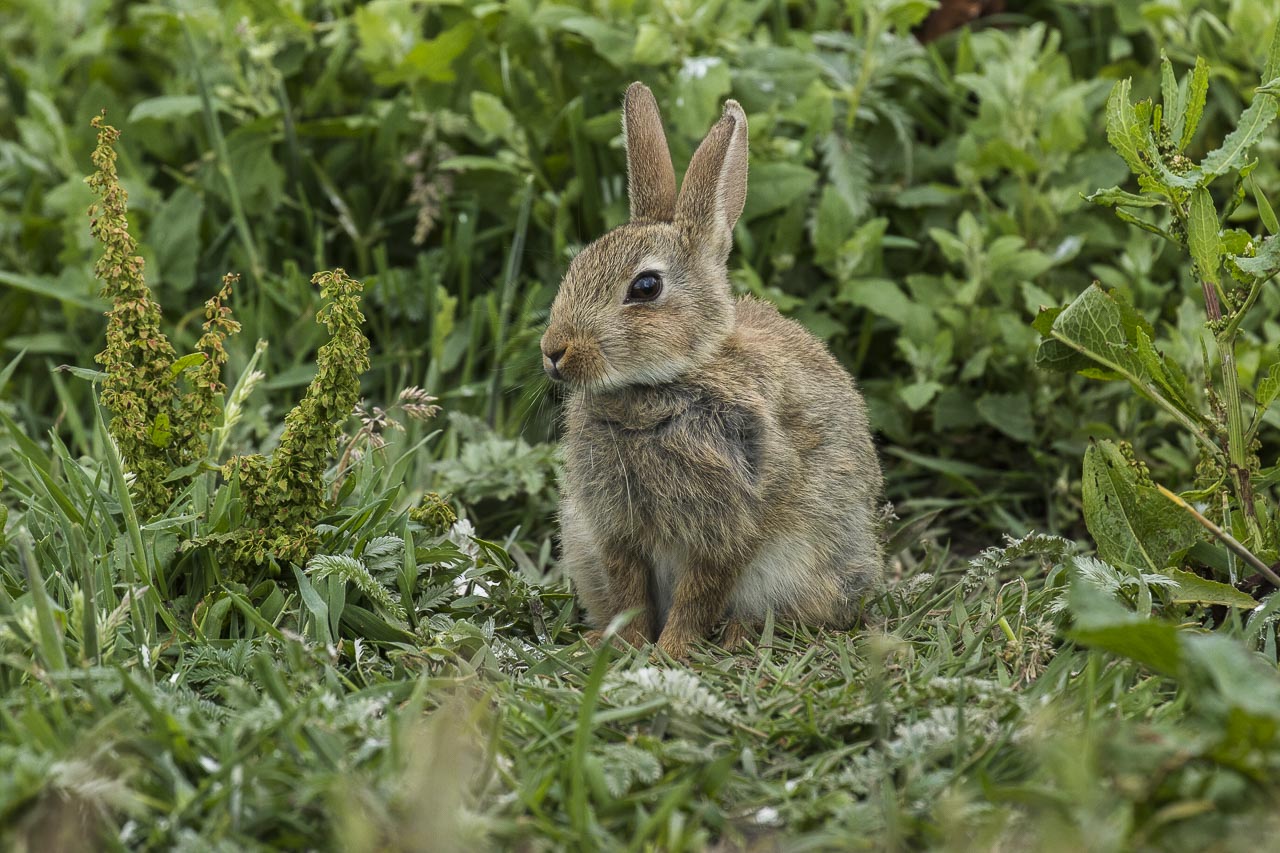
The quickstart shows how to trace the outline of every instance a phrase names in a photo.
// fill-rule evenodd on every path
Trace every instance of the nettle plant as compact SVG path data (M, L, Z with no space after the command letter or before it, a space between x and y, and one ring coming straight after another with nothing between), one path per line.
M1242 388L1237 357L1244 325L1263 289L1280 270L1280 227L1273 209L1249 176L1258 163L1249 154L1280 111L1280 27L1276 28L1256 97L1221 144L1195 163L1184 153L1195 134L1206 103L1210 67L1201 57L1180 83L1167 57L1162 60L1161 102L1130 100L1130 80L1120 80L1113 88L1106 109L1107 138L1137 178L1138 194L1116 187L1095 191L1088 200L1113 209L1119 218L1164 238L1188 254L1202 291L1206 317L1200 341L1205 380L1204 395L1196 394L1184 368L1156 349L1154 328L1127 303L1095 283L1064 308L1043 309L1033 324L1043 337L1036 360L1044 368L1075 371L1100 380L1122 379L1165 412L1193 437L1200 454L1196 487L1179 495L1154 482L1129 445L1097 440L1085 453L1083 481L1084 517L1103 559L1126 570L1172 577L1172 600L1254 607L1253 598L1178 568L1191 557L1234 583L1240 579L1239 560L1278 587L1280 580L1271 565L1280 555L1280 518L1267 490L1276 482L1280 466L1263 467L1259 431L1265 414L1280 393L1280 363L1273 364L1251 394ZM1226 225L1251 190L1266 237ZM1230 181L1230 189L1215 200L1214 190ZM1222 544L1210 546L1206 531Z

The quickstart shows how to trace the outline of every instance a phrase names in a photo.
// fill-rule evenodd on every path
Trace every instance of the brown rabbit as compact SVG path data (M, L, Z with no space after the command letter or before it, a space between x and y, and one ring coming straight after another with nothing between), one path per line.
M599 238L574 258L556 296L541 347L545 372L568 387L561 511L563 566L598 629L624 610L641 611L622 633L634 645L656 639L662 649L679 659L726 618L725 646L736 647L773 611L782 619L847 628L858 619L860 593L884 573L877 519L883 480L862 399L849 375L816 338L763 301L733 298L727 274L733 229L746 201L748 136L745 113L733 99L693 156L679 194L657 104L649 89L637 82L627 89L623 116L631 221Z

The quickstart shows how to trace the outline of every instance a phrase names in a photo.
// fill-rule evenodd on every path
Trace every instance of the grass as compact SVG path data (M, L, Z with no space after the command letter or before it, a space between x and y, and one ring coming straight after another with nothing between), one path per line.
M1216 76L1203 124L1216 139L1257 83L1258 39L1275 13L1244 3L1145 4L1142 12L1045 2L923 48L908 31L922 3L871 0L853 4L726 4L721 17L683 17L678 4L641 4L627 21L516 6L401 4L212 6L83 5L70 29L34 1L2 25L0 132L0 336L10 358L0 376L0 846L6 849L677 850L1234 850L1274 834L1280 763L1279 597L1256 588L1257 606L1186 603L1164 574L1108 566L1082 541L1080 463L1088 437L1132 436L1162 482L1191 482L1196 448L1148 404L1107 385L1038 371L1031 317L1098 279L1129 297L1198 395L1201 319L1176 252L1084 205L1079 193L1125 179L1099 121L1111 78L1134 74L1134 92L1156 92L1160 49L1182 66L1210 53ZM901 521L891 531L892 578L866 602L866 625L848 633L770 624L749 651L731 656L707 644L684 666L644 649L589 648L554 559L555 407L537 382L536 340L556 278L574 249L623 215L616 98L632 78L651 79L668 112L678 162L731 91L752 114L753 184L733 281L807 323L858 373L872 408ZM245 332L227 342L227 390L199 465L174 471L158 511L148 512L99 403L102 320L85 220L88 117L105 105L126 129L119 164L148 277L178 355L196 346L199 306L228 268L243 271L233 303ZM224 550L256 515L230 457L279 451L285 417L317 375L323 304L304 271L343 265L362 281L371 366L358 385L363 398L337 445L309 454L324 502L304 526L305 557L250 560ZM1276 288L1264 288L1238 342L1242 384L1274 372ZM1251 228L1280 178L1264 156L1231 226ZM1259 457L1274 458L1275 411L1258 417ZM132 452L155 453L155 419L138 423ZM1218 576L1237 582L1239 565L1223 552Z

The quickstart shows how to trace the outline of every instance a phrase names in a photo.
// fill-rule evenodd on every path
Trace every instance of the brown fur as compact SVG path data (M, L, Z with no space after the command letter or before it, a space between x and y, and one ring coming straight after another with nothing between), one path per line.
M882 482L863 401L850 377L817 339L764 302L732 299L725 265L746 193L746 116L733 100L695 154L674 205L668 205L665 186L649 189L642 182L671 168L656 106L645 87L633 83L624 108L634 221L603 236L574 258L557 295L542 345L543 355L563 352L555 365L571 389L565 412L566 461L561 511L563 563L594 625L604 627L615 615L633 608L641 612L623 634L631 642L653 641L677 658L726 618L734 644L745 640L745 626L760 623L768 611L805 623L847 627L856 621L859 594L884 572L876 520ZM653 303L623 303L632 278L645 269L661 272L664 291Z

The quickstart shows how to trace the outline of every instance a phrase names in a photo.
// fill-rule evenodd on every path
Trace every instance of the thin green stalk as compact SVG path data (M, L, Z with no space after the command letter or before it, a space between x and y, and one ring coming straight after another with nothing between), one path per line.
M1227 546L1230 551L1250 565L1276 587L1280 589L1280 577L1273 569L1227 532L1207 518L1179 496L1161 485L1157 485L1158 491L1168 499L1188 513L1207 530Z
M217 170L226 185L234 223L239 237L249 257L250 271L256 283L263 280L263 269L232 171L229 151L213 106L194 39L191 33L186 14L178 15L196 76L204 117L217 159Z
M17 544L18 559L26 576L35 611L38 631L40 652L46 667L53 671L64 671L68 668L61 630L57 626L49 600L48 593L29 536L25 535L19 537Z
M532 179L526 181L522 196L512 241L504 271L494 349L494 362L489 394L487 420L491 427L496 425L499 399L502 388L502 376L505 359L504 352L515 288L528 230L532 202L534 194Z

